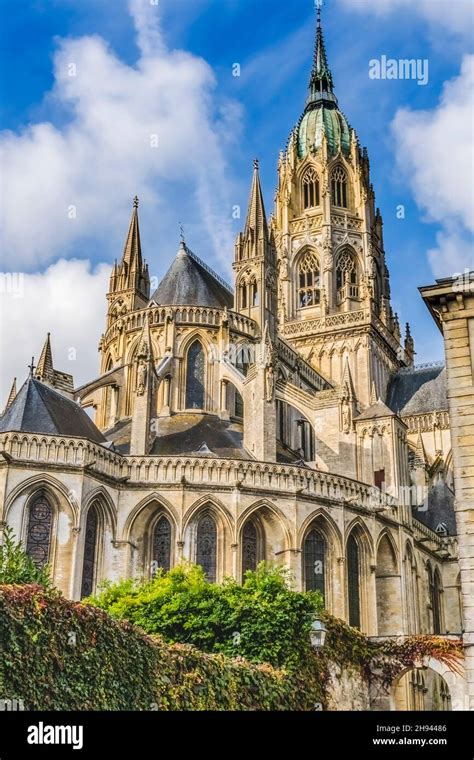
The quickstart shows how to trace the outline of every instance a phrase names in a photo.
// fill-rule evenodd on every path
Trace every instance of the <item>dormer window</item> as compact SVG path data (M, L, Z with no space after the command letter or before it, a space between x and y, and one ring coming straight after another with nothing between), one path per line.
M320 205L320 195L319 178L313 167L308 168L303 177L303 204L305 209L315 207Z

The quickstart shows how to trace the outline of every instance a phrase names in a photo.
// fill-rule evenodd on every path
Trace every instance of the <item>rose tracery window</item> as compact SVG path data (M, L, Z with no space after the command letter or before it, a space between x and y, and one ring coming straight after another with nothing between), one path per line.
M303 190L303 205L305 209L319 206L320 202L320 195L319 178L314 168L310 167L305 173L302 180Z
M347 208L347 176L344 170L338 165L334 170L331 176L331 189L332 205L340 207Z
M298 269L298 308L304 308L314 306L319 304L321 299L321 290L319 261L314 253L308 252L303 257L300 262Z
M45 494L39 494L32 503L29 510L27 533L26 551L37 566L43 566L48 562L50 550L52 527L52 508Z

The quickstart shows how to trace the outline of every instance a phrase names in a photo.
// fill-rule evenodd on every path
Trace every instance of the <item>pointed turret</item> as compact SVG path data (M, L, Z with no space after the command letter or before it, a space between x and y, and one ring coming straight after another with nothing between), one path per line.
M4 412L8 410L11 405L16 397L17 393L16 380L16 376L13 381L12 385L7 401Z
M244 231L238 234L235 246L235 257L234 268L236 272L236 309L248 315L258 323L262 332L267 321L272 339L275 329L277 308L276 287L276 254L273 235L269 231L260 181L258 160L254 159L253 174L247 213ZM252 263L252 272L247 266Z
M132 214L121 261L118 265L116 261L111 272L109 290L109 301L115 301L118 295L128 302L126 308L133 310L145 306L149 298L149 279L148 268L142 257L138 213L138 197L134 196ZM115 313L108 316L119 316Z
M406 328L404 345L407 362L409 366L413 366L415 353L415 347L413 337L412 338L409 322L406 323Z
M54 378L54 371L52 353L50 338L50 334L48 331L46 340L44 345L36 368L35 375L36 379L53 384Z

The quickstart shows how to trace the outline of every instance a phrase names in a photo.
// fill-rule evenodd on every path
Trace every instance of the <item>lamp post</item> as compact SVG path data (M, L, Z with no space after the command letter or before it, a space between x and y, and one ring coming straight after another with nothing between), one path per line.
M310 637L311 644L314 649L318 650L324 647L327 631L326 627L321 619L317 617L313 619L311 626Z

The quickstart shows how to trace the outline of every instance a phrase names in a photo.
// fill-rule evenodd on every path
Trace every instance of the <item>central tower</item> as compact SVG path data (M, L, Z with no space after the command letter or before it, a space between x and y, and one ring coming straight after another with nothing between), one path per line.
M401 366L410 365L413 359L413 344L408 330L404 348L400 344L400 326L390 304L389 274L385 259L381 214L375 205L375 197L370 178L370 167L366 148L361 150L357 136L339 107L325 49L320 13L318 8L314 56L305 108L289 139L286 151L279 154L278 181L273 229L278 258L278 317L280 333L320 372L337 385L341 385L348 365L358 400L363 407L368 406L375 396L384 399L390 374Z

